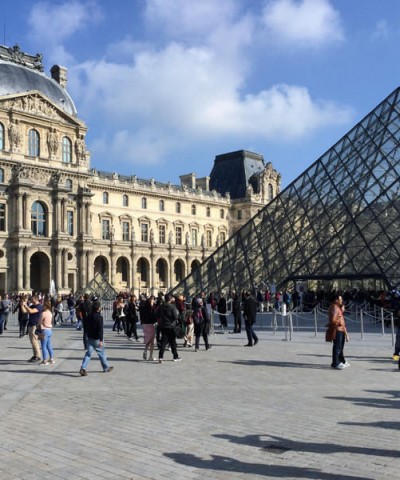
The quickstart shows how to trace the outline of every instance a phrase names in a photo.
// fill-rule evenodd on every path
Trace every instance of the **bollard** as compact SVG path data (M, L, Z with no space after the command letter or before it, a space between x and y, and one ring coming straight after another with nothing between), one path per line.
M363 311L361 308L360 313L360 317L361 333L361 338L363 341L364 337L364 330L363 315Z
M314 308L314 327L315 331L314 335L316 338L317 334L317 330L318 328L317 321L317 310L318 309Z
M385 334L385 332L384 327L385 329L384 322L384 312L382 307L381 309L381 318L382 332L382 336L386 335Z
M395 343L394 325L394 317L392 312L391 315L391 327L392 343L392 347L394 347Z

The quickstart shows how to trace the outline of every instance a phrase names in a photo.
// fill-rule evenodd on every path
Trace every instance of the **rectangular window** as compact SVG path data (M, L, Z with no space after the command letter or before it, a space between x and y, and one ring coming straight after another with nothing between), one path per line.
M6 231L5 214L5 204L1 203L0 203L0 231Z
M192 229L191 232L192 246L197 246L198 244L198 233L197 229Z
M110 221L108 220L102 220L102 238L103 240L107 240L110 239Z
M242 210L238 210L237 213L237 219L240 220L242 219Z
M74 215L73 211L67 211L67 229L68 235L73 236L74 234Z
M206 233L206 246L208 247L212 247L212 234L211 230L207 230Z
M125 241L129 241L130 239L130 234L129 236L130 230L130 226L129 222L123 222L122 225L122 240Z
M166 229L165 225L159 225L159 243L161 244L165 244L166 240Z
M148 242L149 240L149 225L145 223L142 223L141 226L141 241L144 242Z
M176 244L178 245L182 245L182 227L176 227L175 234L176 232Z

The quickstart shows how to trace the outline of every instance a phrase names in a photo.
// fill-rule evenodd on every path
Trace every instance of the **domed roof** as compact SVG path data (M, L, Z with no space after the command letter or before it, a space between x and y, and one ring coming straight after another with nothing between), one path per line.
M0 95L18 94L31 91L36 90L42 93L60 108L70 115L77 116L77 110L71 98L64 88L63 88L53 79L41 72L30 68L0 59Z

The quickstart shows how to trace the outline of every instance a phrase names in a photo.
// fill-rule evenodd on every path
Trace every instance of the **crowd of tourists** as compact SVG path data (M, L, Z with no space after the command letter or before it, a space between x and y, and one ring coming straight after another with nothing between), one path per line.
M211 312L217 315L222 329L228 327L227 317L233 314L233 334L241 333L243 319L247 338L246 348L257 345L258 338L254 329L258 312L297 308L305 310L307 305L325 304L330 305L329 321L330 327L334 327L332 367L342 369L348 366L343 355L344 343L348 336L344 320L345 307L351 302L365 303L382 306L393 310L397 328L396 343L393 359L400 361L400 292L393 290L389 292L379 292L355 290L350 291L308 292L304 295L286 290L274 292L253 289L249 291L222 293L201 293L193 298L182 295L161 294L156 296L141 294L138 299L135 294L119 293L112 305L113 331L126 336L129 340L139 342L138 323L143 331L143 360L163 362L165 351L170 350L175 362L180 361L176 338L183 339L183 348L193 348L196 353L202 340L205 351L210 349ZM104 347L104 322L101 303L97 297L87 294L76 297L72 294L48 296L39 293L31 296L22 295L11 297L7 294L0 296L0 335L7 329L10 313L18 314L19 334L20 338L28 336L32 347L33 356L27 361L47 365L55 364L54 351L52 345L52 330L54 326L69 322L76 325L76 329L83 331L83 343L86 352L81 365L80 375L87 376L87 368L93 352L97 353L104 372L111 372L113 367L109 365Z

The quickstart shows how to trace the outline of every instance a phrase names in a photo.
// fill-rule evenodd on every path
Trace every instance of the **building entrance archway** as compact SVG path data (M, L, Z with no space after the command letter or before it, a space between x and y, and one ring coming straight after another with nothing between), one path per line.
M50 288L50 262L48 257L45 253L41 252L36 252L31 256L30 263L30 286L34 292L48 292Z

